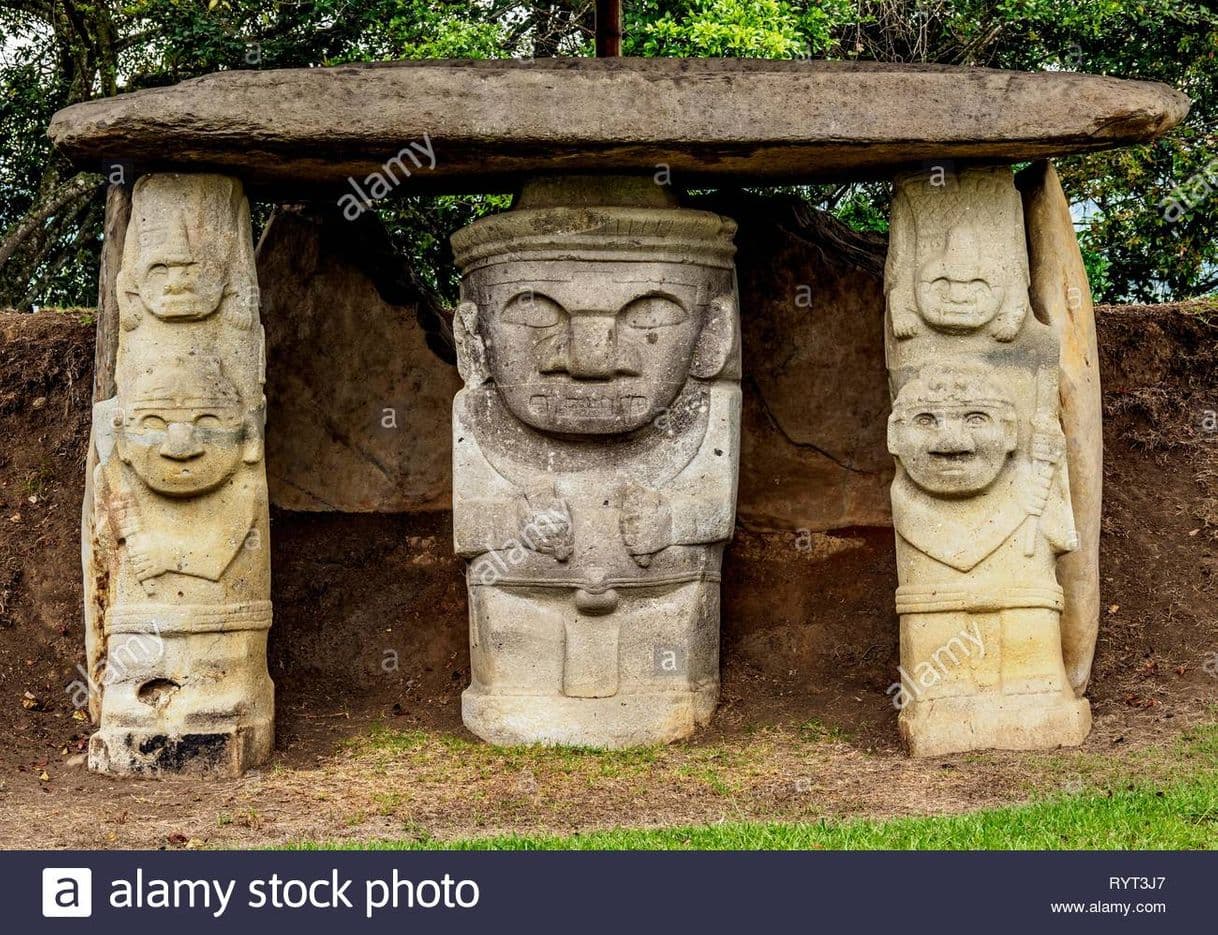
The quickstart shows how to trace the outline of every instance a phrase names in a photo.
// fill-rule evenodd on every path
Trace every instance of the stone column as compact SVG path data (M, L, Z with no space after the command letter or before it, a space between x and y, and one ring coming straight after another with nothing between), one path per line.
M1065 595L1056 575L1057 558L1078 548L1060 403L1060 352L1057 330L1030 312L1028 255L1021 201L1008 166L904 176L895 182L885 286L888 309L886 343L893 405L887 443L897 462L892 497L899 580L901 683L896 698L902 735L913 755L933 755L984 748L1035 749L1082 743L1091 726L1089 703L1075 696L1063 661L1061 619Z
M455 548L468 560L472 683L463 696L463 720L472 731L493 743L550 743L615 747L669 741L686 736L711 718L719 692L719 587L722 552L733 531L739 440L739 325L733 264L735 223L714 213L680 209L669 192L648 179L574 179L531 182L509 212L477 221L453 236L454 254L464 277L454 327L463 387L453 406Z
M101 725L90 741L89 767L111 774L208 773L232 776L267 759L273 745L273 688L266 666L266 640L270 624L268 506L263 458L264 359L248 205L239 182L223 176L155 174L136 182L115 285L119 323L113 371L114 396L95 402L86 513L85 590L89 604L91 689Z

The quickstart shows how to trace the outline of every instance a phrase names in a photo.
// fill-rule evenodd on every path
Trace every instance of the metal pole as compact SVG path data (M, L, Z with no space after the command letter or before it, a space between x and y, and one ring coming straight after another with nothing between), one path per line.
M621 57L621 0L596 0L595 29L596 57Z

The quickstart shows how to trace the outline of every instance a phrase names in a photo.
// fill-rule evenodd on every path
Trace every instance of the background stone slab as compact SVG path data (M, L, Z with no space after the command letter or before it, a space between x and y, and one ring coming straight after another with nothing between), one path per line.
M884 526L892 522L888 488L894 470L885 442L889 403L883 345L884 301L882 275L885 239L881 236L856 233L834 219L791 200L719 194L708 206L739 223L737 265L742 315L743 394L742 445L737 512L739 523L755 529L822 531L857 526Z
M395 512L450 508L450 406L460 382L455 367L445 362L428 346L429 334L420 323L418 294L409 281L405 264L391 252L384 230L371 212L352 223L327 210L279 209L267 226L258 248L258 270L267 340L267 463L272 502L284 509Z

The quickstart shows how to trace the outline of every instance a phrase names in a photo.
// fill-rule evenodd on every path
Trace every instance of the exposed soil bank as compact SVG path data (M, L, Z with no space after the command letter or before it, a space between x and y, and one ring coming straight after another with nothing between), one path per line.
M1196 305L1101 309L1099 321L1105 400L1105 506L1102 569L1104 615L1091 692L1097 728L1081 753L995 754L913 762L898 752L895 712L883 691L893 681L897 658L892 531L879 528L842 530L826 536L739 531L724 569L723 705L711 728L693 741L660 751L599 757L550 752L494 751L474 743L459 722L459 694L469 678L461 562L451 556L448 514L345 515L276 513L272 530L274 619L270 657L279 705L278 749L272 768L238 782L118 782L87 773L79 762L91 724L75 715L69 686L83 657L80 615L79 521L91 388L93 326L70 314L0 315L0 737L0 846L176 846L190 841L241 846L305 837L448 836L507 829L572 828L757 817L952 811L1020 799L1034 788L1058 788L1099 776L1171 769L1145 751L1177 748L1189 727L1216 716L1218 660L1218 425L1218 310ZM365 739L375 725L405 733Z

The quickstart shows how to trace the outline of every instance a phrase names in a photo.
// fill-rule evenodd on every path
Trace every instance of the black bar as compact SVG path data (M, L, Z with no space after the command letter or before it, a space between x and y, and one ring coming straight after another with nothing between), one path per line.
M1018 933L1022 935L1212 931L1218 858L1211 852L293 852L0 852L0 891L5 899L4 931L45 935L49 931L136 933L326 932L552 933L754 933L780 930L817 933ZM75 909L71 868L88 868L92 880L89 921L43 917L47 893ZM157 907L158 894L176 893L177 907Z

